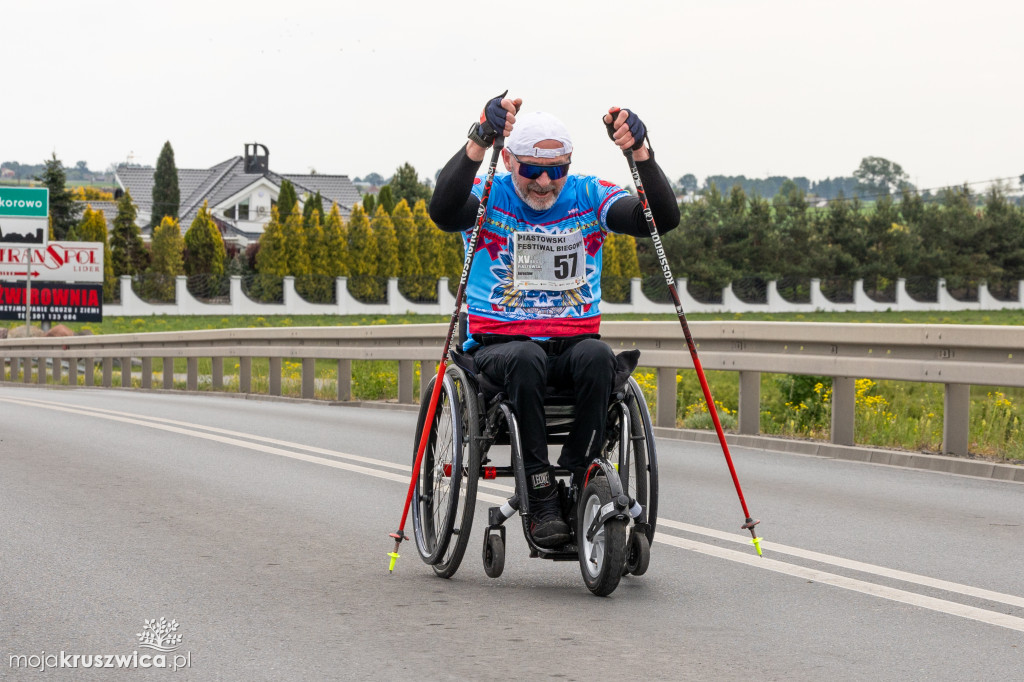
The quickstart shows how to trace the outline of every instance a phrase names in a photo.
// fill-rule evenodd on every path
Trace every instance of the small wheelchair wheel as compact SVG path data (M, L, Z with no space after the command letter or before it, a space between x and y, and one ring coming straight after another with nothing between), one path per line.
M650 561L650 546L645 534L639 533L635 529L630 532L629 541L627 546L624 573L637 576L641 576L647 571Z
M501 537L495 534L490 534L486 537L483 549L483 564L486 575L491 578L498 578L503 572L505 557L505 552L504 543Z
M577 517L577 543L582 576L589 590L597 596L606 596L612 593L617 587L623 572L626 552L626 526L624 520L613 518L607 520L595 533L592 538L587 538L587 532L594 520L600 516L601 508L612 500L609 482L603 476L596 476L586 486L581 497L580 506Z
M428 441L417 476L412 512L415 540L420 556L440 577L449 578L458 570L468 542L472 524L480 462L479 447L474 436L478 433L478 417L475 391L467 388L464 374L459 368L450 366L446 371L438 403L429 431ZM416 432L414 458L424 429L435 378L431 380L421 405Z

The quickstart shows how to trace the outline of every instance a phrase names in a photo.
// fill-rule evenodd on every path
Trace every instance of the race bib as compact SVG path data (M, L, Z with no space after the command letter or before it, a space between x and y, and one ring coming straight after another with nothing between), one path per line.
M530 232L517 232L513 233L514 251L514 285L517 290L567 290L579 288L585 284L586 256L582 230L553 234Z

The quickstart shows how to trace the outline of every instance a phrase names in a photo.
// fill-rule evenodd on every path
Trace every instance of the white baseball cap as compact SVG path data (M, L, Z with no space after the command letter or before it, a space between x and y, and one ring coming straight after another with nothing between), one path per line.
M532 112L518 117L512 132L505 146L518 157L529 156L540 158L553 158L564 155L571 154L573 147L569 132L563 123L557 117L545 112ZM538 148L534 145L545 140L552 140L560 143L561 147L552 149Z

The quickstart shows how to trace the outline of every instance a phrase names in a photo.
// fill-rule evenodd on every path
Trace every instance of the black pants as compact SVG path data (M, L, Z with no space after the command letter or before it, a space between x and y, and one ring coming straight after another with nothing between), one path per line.
M596 339L584 339L555 354L550 354L538 343L531 341L512 341L482 346L474 352L476 367L496 381L503 383L518 419L526 475L530 475L549 466L543 404L546 385L558 388L571 388L575 397L575 421L558 460L559 466L571 469L584 465L588 457L588 444L595 453L603 446L607 410L614 382L615 355L607 345Z

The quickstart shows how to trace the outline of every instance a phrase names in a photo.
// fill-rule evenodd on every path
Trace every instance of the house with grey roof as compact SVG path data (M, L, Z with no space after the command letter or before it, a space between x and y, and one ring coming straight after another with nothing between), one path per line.
M342 216L347 218L355 204L361 201L360 192L346 175L296 174L279 174L269 170L269 150L260 143L245 144L245 156L236 156L207 169L177 169L180 198L179 216L182 233L186 231L205 201L226 242L233 242L242 248L259 239L271 217L271 208L275 205L284 179L289 180L295 187L301 207L319 191L326 211L336 202ZM138 210L137 223L142 229L148 227L152 214L152 197L155 169L147 166L123 165L117 168L115 178L120 188L129 192Z

